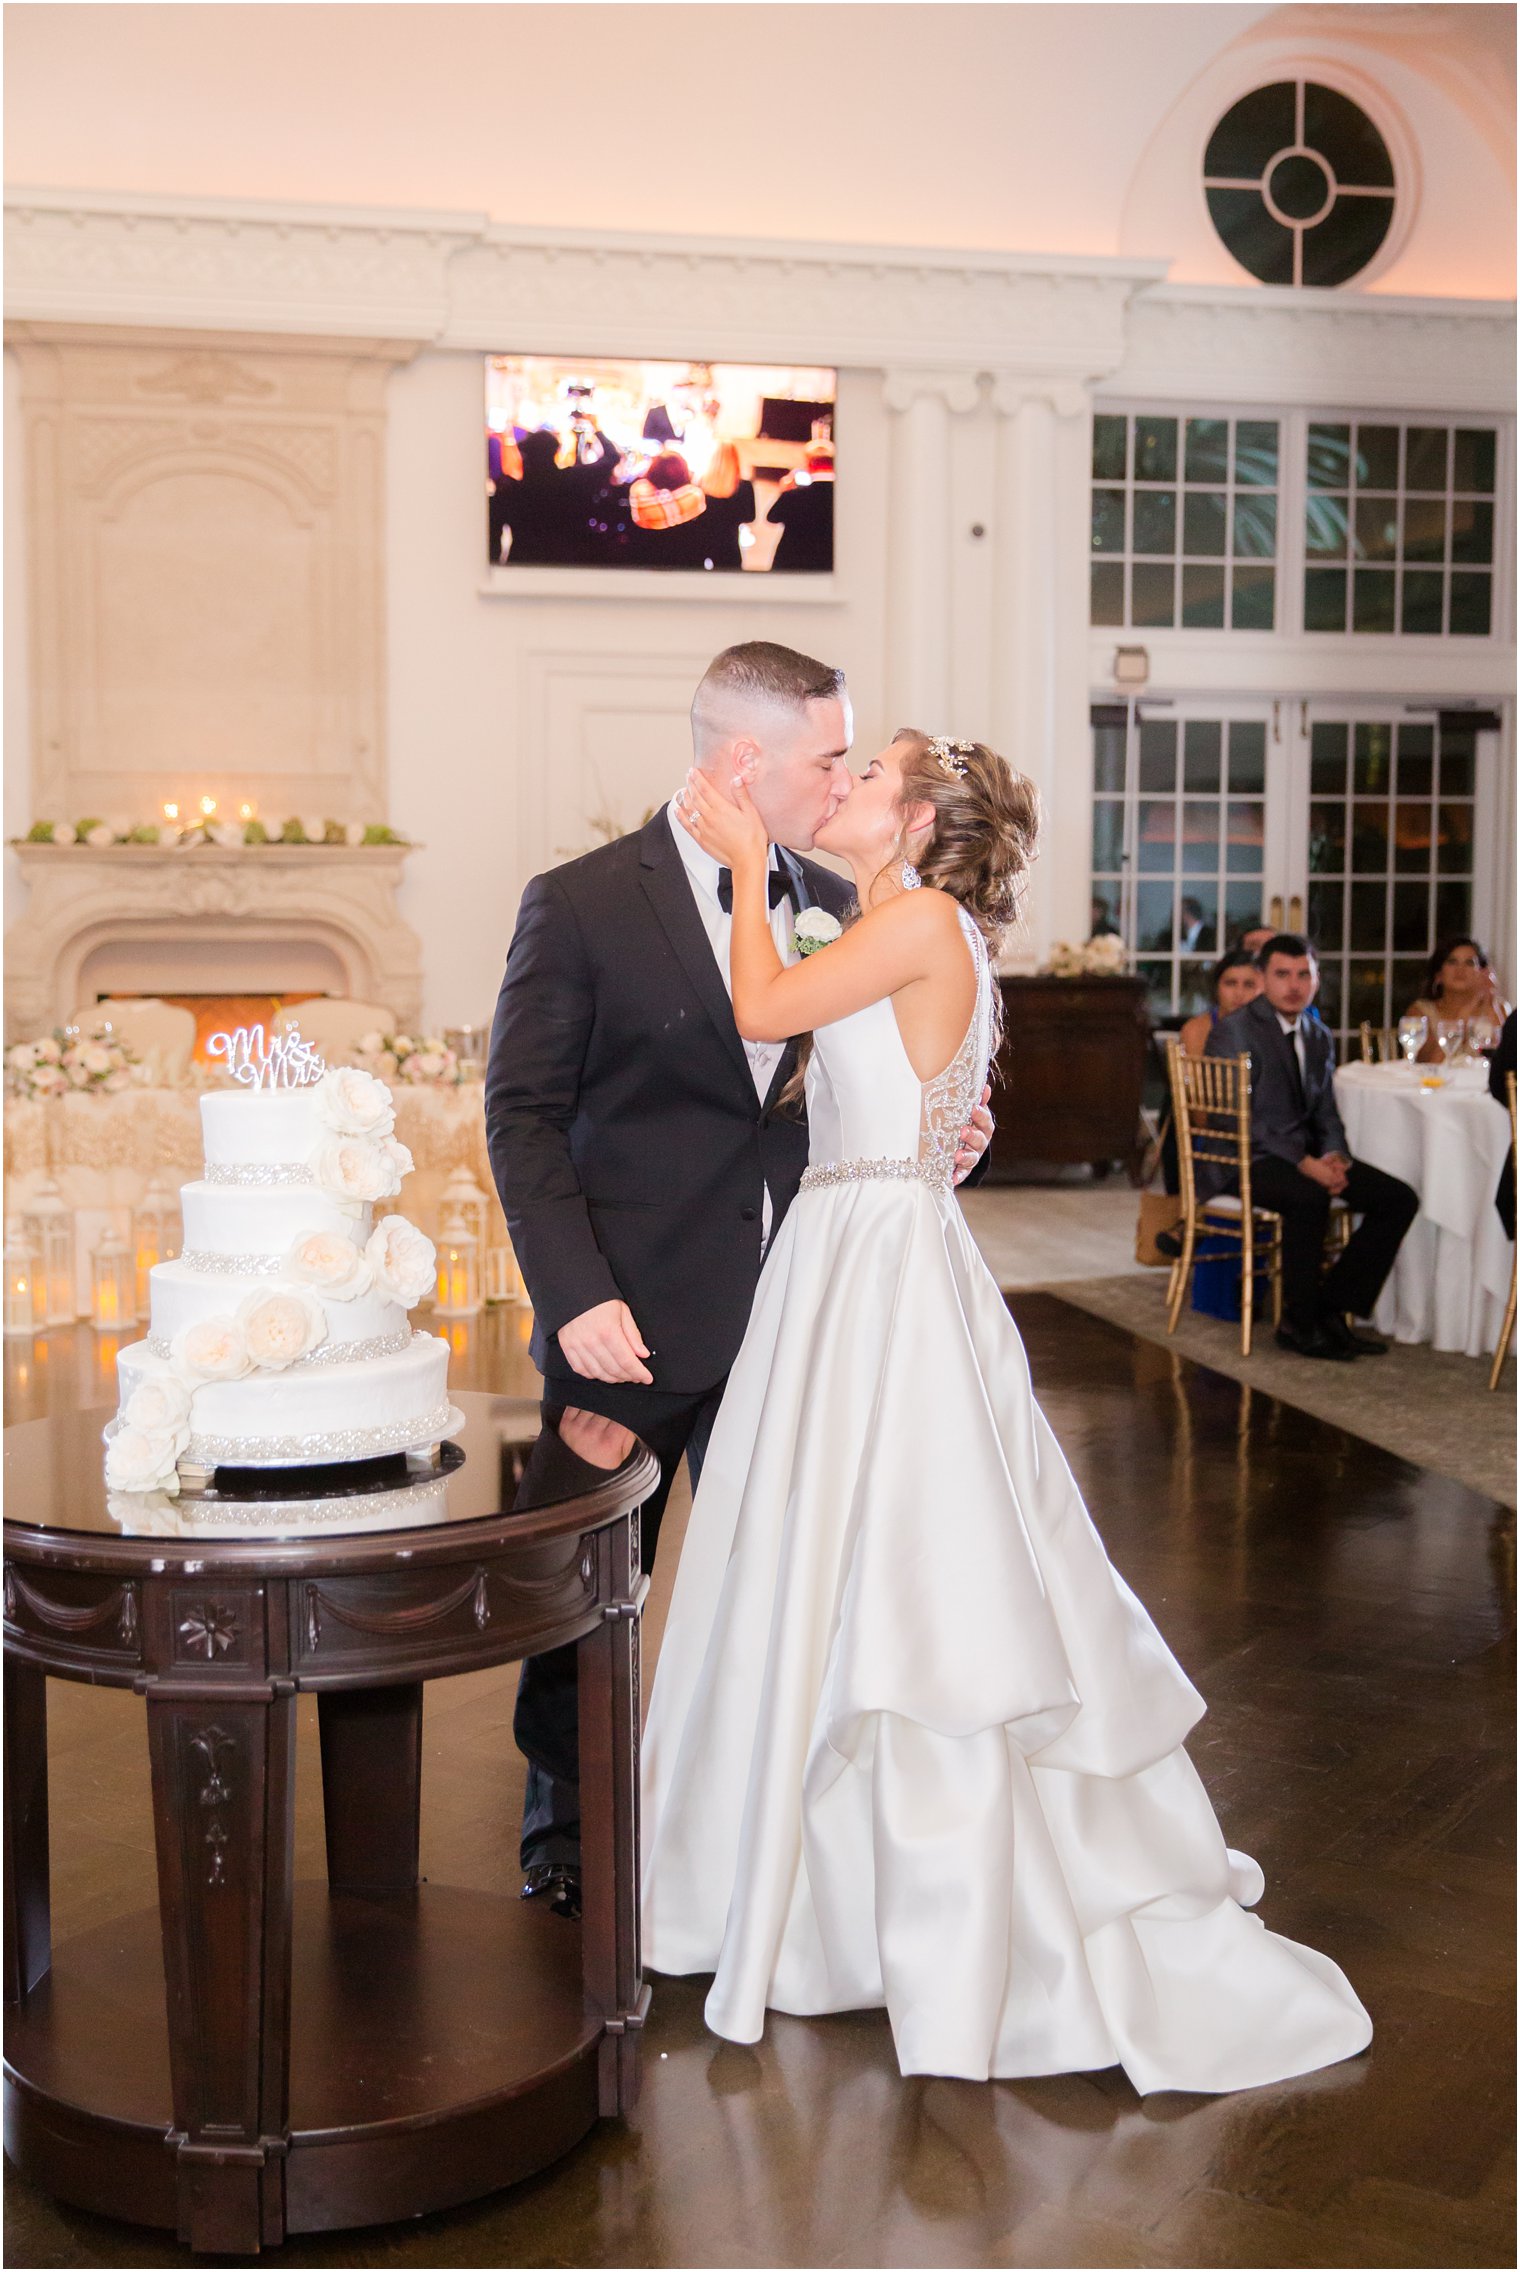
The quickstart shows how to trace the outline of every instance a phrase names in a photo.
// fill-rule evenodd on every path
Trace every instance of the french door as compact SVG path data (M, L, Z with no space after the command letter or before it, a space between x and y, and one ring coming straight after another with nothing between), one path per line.
M1490 923L1481 851L1496 826L1497 719L1475 711L1415 709L1394 703L1146 698L1094 707L1093 923L1118 930L1145 985L1153 1019L1171 1021L1208 1005L1208 973L1216 956L1257 923L1307 932L1321 957L1320 1009L1345 1053L1362 1023L1389 1025L1421 990L1428 956L1440 939Z

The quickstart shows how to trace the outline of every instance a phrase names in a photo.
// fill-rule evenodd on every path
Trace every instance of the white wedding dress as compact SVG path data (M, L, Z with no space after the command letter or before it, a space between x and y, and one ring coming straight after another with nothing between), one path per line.
M725 1394L693 1507L653 1688L643 1755L644 1961L658 1972L715 1974L705 2017L723 2038L756 2041L767 2008L800 2016L886 2005L901 2071L983 2079L1124 2066L1137 2090L1225 2091L1300 2074L1359 2053L1372 2036L1369 2018L1333 1960L1267 1931L1246 1910L1263 1892L1259 1868L1227 1847L1183 1740L1205 1707L1105 1552L1032 1390L1023 1346L949 1188L956 1144L986 1078L992 984L979 935L962 912L978 971L978 1010L948 1072L926 1086L913 1073L888 999L818 1031L807 1081L812 1164L765 1262L749 1327Z

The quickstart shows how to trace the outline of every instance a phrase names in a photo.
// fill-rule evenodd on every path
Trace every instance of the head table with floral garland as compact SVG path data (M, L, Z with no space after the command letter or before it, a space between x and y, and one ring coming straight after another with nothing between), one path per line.
M130 1242L133 1212L156 1176L174 1192L203 1171L199 1096L231 1083L198 1067L183 1086L97 1085L41 1095L15 1093L6 1099L4 1161L7 1217L24 1208L46 1177L51 1176L74 1217L77 1314L90 1315L90 1253L109 1225ZM388 1061L355 1053L355 1062L379 1073L393 1092L397 1137L413 1155L416 1170L407 1182L407 1213L436 1240L441 1232L444 1190L457 1170L466 1168L488 1201L481 1275L485 1292L518 1299L521 1284L493 1184L485 1138L483 1084L454 1078L453 1059L437 1044L434 1050L444 1077L406 1077L392 1051ZM12 1051L10 1071L14 1082L19 1071Z

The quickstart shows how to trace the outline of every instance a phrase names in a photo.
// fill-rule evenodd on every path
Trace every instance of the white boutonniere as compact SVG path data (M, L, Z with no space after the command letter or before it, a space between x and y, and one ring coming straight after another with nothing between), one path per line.
M799 956L805 957L838 939L842 934L842 927L838 920L822 908L814 907L805 910L796 918L792 943L794 952Z

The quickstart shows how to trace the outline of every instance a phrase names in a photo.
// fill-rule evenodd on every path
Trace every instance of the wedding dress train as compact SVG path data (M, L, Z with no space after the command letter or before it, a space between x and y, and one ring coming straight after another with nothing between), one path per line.
M992 984L979 935L963 915L978 970L978 1007L958 1058L936 1083L918 1082L885 999L817 1033L808 1081L812 1165L771 1249L702 1471L653 1687L643 1756L644 1960L658 1972L715 1974L705 2017L719 2036L756 2041L766 2008L803 2015L886 2005L902 2071L983 2079L1124 2066L1137 2090L1225 2091L1303 2073L1356 2054L1371 2040L1370 2020L1333 1960L1269 1932L1247 1911L1264 1889L1256 1863L1228 1849L1183 1741L1205 1706L1106 1553L1034 1396L1022 1344L949 1189L956 1140L986 1077Z

